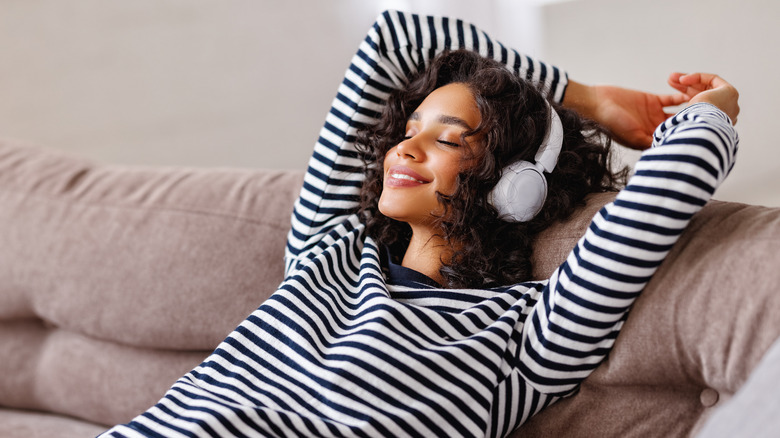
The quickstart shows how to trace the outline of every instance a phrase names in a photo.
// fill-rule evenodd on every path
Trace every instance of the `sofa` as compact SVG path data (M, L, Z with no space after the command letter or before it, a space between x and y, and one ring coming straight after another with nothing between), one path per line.
M282 278L284 246L293 204L302 182L303 171L212 168L140 167L105 165L25 143L3 140L0 149L0 438L84 437L97 435L109 425L125 422L155 403L175 380L203 360L232 329L274 291ZM573 396L565 398L533 418L511 436L550 437L693 437L715 418L728 418L729 404L780 334L780 209L712 200L695 218L633 308L612 352ZM613 193L593 194L571 218L544 231L534 247L535 278L547 277L573 247L598 209L615 197Z

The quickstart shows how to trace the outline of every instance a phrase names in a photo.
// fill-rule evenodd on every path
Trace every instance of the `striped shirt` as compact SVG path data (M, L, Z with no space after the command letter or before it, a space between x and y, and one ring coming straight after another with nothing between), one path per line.
M278 291L247 318L203 363L180 379L157 404L128 424L113 428L103 436L279 436L367 437L390 436L505 436L543 408L574 391L608 354L630 307L693 216L704 205L732 167L738 139L727 116L710 104L692 105L657 128L653 148L643 154L627 187L596 215L585 235L549 279L484 290L453 290L405 277L388 285L378 248L354 213L363 176L354 144L356 129L375 120L390 91L404 84L411 73L425 66L435 54L449 48L467 48L498 60L560 102L568 80L560 70L509 50L473 26L459 20L386 12L374 24L348 69L317 142L294 213L286 251L286 276Z

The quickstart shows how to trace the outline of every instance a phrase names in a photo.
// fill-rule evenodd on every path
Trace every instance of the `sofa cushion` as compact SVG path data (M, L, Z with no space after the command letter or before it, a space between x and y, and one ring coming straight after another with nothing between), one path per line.
M102 165L46 149L10 142L0 142L0 358L0 406L33 409L66 414L102 424L125 422L155 402L175 380L200 362L241 320L271 294L282 279L284 246L292 209L302 181L302 171L126 167Z
M0 437L5 438L50 438L55 437L60 438L93 437L105 430L99 426L60 416L36 412L17 410L9 410L0 408Z
M0 230L0 318L39 318L52 325L101 339L137 346L167 349L211 349L274 290L282 278L284 243L294 200L300 188L302 172L201 169L141 168L105 166L42 149L6 143L0 145Z
M134 347L96 339L64 329L48 327L33 319L0 321L0 357L5 358L0 363L0 406L4 406L63 414L101 424L125 422L155 403L173 382L205 358L207 351L177 351Z

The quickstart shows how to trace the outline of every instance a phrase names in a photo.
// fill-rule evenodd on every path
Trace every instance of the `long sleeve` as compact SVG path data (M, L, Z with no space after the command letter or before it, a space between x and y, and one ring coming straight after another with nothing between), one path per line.
M696 104L685 109L658 127L655 134L653 147L642 155L626 188L596 215L589 228L565 262L556 270L542 294L542 299L524 323L518 366L525 378L541 392L562 395L574 389L604 358L613 344L629 308L648 282L687 225L692 216L703 207L733 166L739 138L728 117L714 106L707 104Z
M562 101L567 81L566 75L556 68L522 55L494 40L475 26L460 20L443 17L423 16L393 11L383 13L370 29L347 70L314 148L299 198L295 205L286 250L286 275L290 274L300 261L312 258L346 229L358 225L353 215L358 205L360 188L363 180L362 165L355 148L355 135L360 126L375 123L391 91L404 85L413 74L427 65L435 55L449 49L469 49L501 62L511 70L535 84L546 94L550 95L557 101Z

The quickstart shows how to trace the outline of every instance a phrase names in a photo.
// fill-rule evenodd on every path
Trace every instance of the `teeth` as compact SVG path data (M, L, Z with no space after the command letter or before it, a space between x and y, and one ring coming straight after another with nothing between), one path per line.
M405 174L394 173L390 175L392 178L408 180L420 183L425 183L410 176Z

